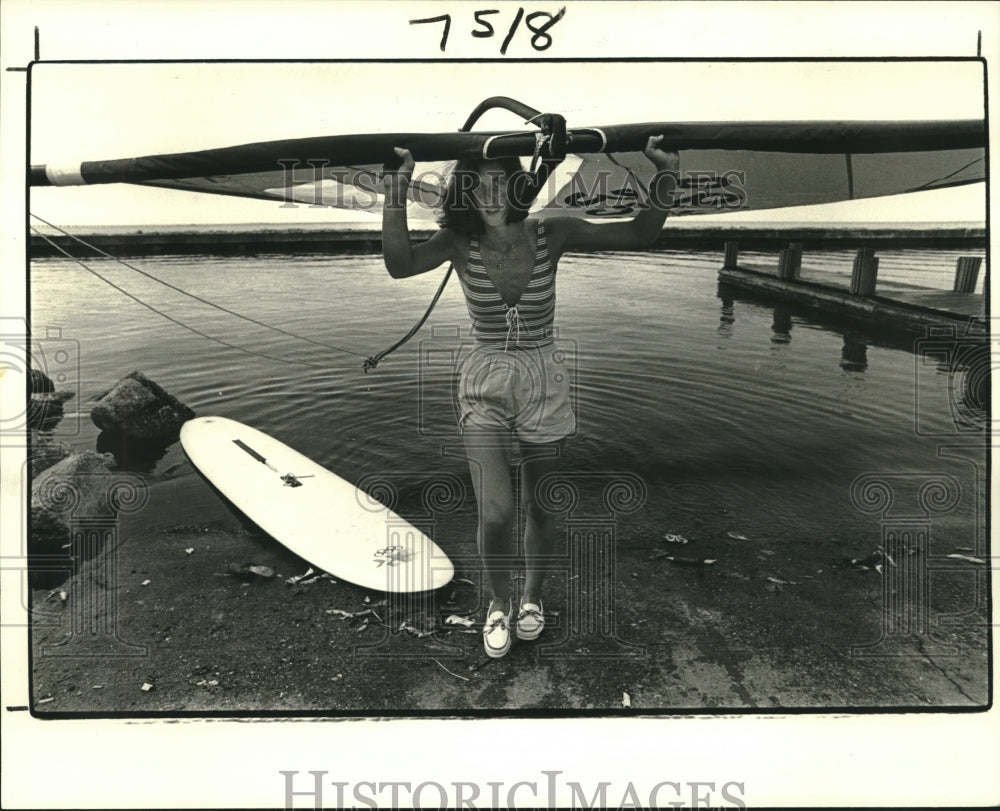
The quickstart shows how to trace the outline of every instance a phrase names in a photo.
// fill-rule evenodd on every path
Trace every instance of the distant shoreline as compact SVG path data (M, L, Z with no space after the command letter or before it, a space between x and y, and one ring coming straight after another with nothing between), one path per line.
M271 253L378 253L381 249L381 231L377 224L312 223L295 226L256 224L109 226L67 226L66 232L114 256L189 254L229 255ZM846 248L859 245L888 249L919 248L985 248L987 231L982 222L920 223L811 223L697 222L695 218L678 218L669 222L653 247L658 250L722 250L726 241L738 241L742 249L777 249L791 242L803 242L805 249ZM40 236L31 233L28 253L32 258L62 255ZM48 238L75 257L84 246L70 237L44 229ZM417 241L431 237L435 228L415 228L411 232Z

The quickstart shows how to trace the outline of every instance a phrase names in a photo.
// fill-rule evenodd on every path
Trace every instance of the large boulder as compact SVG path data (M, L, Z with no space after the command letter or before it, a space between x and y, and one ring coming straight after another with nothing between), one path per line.
M45 374L39 370L32 368L30 371L30 375L27 381L28 385L28 395L32 394L51 393L55 391L55 387L51 379Z
M72 516L112 517L115 513L108 499L108 491L114 480L110 467L114 459L108 455L86 451L71 455L41 472L32 482L31 517L31 529L29 541L29 554L66 555Z
M195 416L194 411L169 394L160 386L139 371L134 371L120 381L100 399L91 412L91 417L96 426L103 431L122 434L129 438L146 442L159 442L168 443L176 440L182 424Z

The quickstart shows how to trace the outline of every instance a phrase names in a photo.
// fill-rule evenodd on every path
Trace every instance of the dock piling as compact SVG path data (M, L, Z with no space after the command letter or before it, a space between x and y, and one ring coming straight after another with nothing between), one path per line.
M724 256L723 269L730 270L735 270L738 266L739 244L737 241L726 241L724 244Z
M985 297L980 293L951 292L944 284L913 283L918 279L902 281L892 275L878 284L879 261L875 251L881 246L869 240L853 257L853 270L849 276L844 266L835 267L832 261L819 256L819 263L802 265L802 248L811 242L795 240L797 235L787 237L777 263L755 264L749 257L739 260L736 240L725 240L725 265L719 270L720 296L724 299L719 333L730 331L733 319L732 289L747 291L749 301L758 295L773 301L789 302L797 306L827 311L865 324L865 328L884 328L923 335L929 327L943 324L967 330L972 323L981 328L985 323ZM963 285L974 291L979 269L983 263L983 257L967 256L959 260L956 270L956 291ZM851 371L863 370L867 363L864 345L848 345L846 339L841 367ZM787 342L790 335L776 316L772 339L774 343ZM981 246L976 243L967 248L973 250Z
M974 293L976 288L977 282L982 260L981 257L963 256L957 260L955 279L954 281L953 292L962 293Z
M786 249L780 251L778 273L779 278L784 280L791 281L797 280L800 275L803 247L803 243L790 243Z
M871 296L875 294L879 261L875 254L874 249L865 247L858 250L854 262L850 286L850 294L858 296Z

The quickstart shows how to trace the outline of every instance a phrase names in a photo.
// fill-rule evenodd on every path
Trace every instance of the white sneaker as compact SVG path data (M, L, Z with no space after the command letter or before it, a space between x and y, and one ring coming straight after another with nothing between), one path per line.
M489 612L483 629L483 636L485 651L490 658L500 658L508 652L511 646L510 628L511 610L509 605L506 614L500 609Z
M537 639L544 629L544 617L541 602L537 604L531 603L523 603L518 614L516 626L516 635L519 640L532 640Z

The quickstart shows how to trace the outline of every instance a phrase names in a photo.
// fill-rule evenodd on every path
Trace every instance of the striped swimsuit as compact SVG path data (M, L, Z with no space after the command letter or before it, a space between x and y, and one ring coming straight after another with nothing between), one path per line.
M522 442L545 443L563 439L575 431L576 422L571 397L571 367L566 354L554 341L555 273L548 249L544 225L537 223L535 261L528 284L514 307L508 306L485 271L478 238L471 236L466 271L461 278L471 319L475 346L463 361L458 383L457 401L460 430L472 427L513 431Z
M553 326L555 307L555 274L550 259L544 225L539 221L536 225L536 249L534 265L529 282L517 303L512 307L507 305L485 270L477 236L473 235L470 239L466 272L461 278L472 323L472 331L477 343L506 349L538 348L550 345L553 341Z

